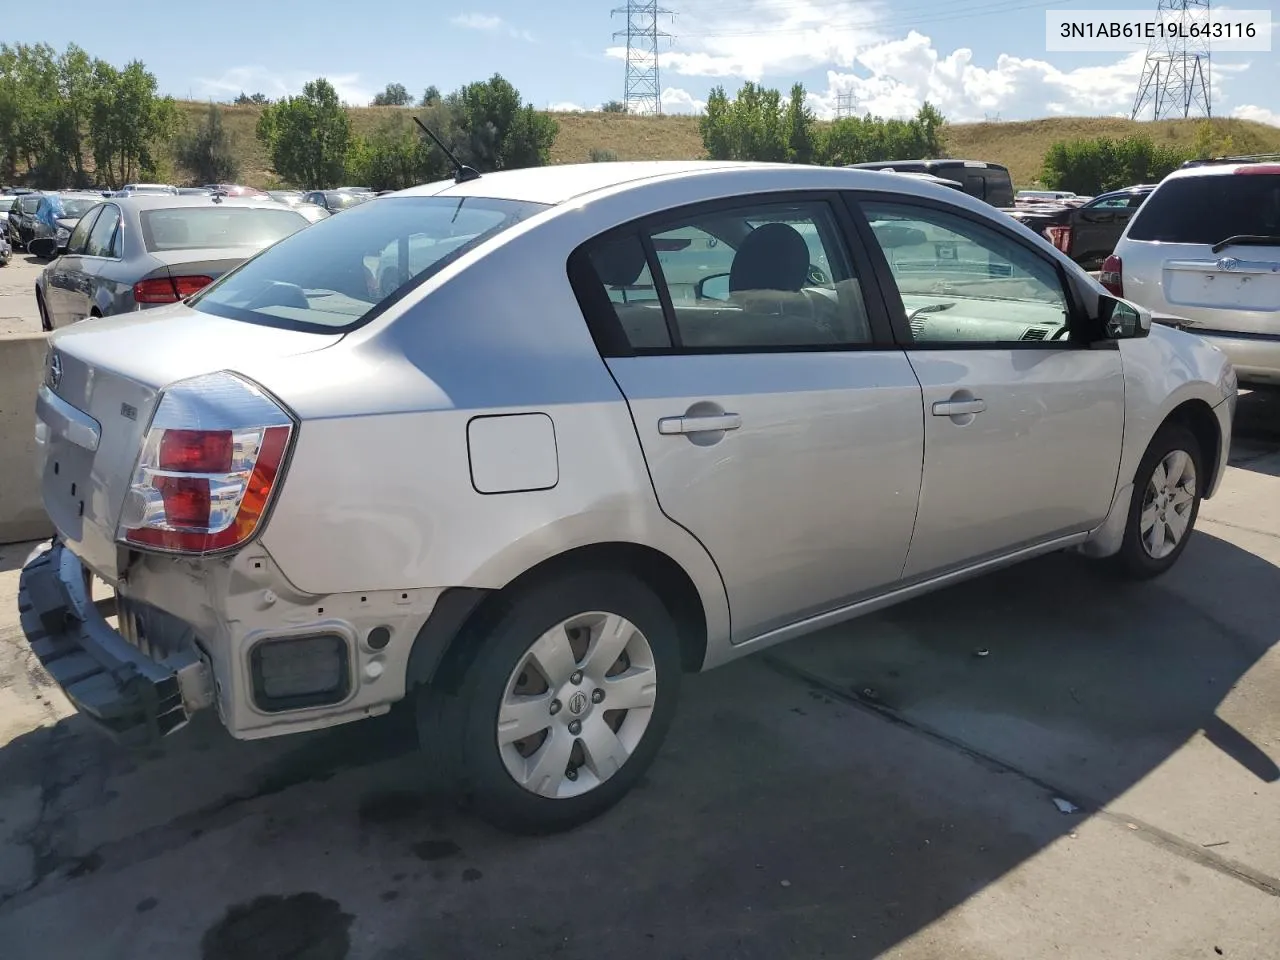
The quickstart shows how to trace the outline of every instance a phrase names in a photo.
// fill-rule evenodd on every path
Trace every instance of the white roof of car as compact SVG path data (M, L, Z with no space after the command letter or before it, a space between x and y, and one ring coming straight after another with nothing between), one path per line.
M476 179L460 183L449 180L414 187L391 194L386 197L425 196L469 196L557 205L585 195L631 183L664 179L676 179L732 171L774 171L802 181L828 181L836 180L846 189L884 189L888 181L881 170L762 162L701 160L697 161L621 161L543 166L484 174ZM928 190L934 185L918 178L912 179Z
M1226 175L1231 175L1244 168L1253 168L1261 166L1272 167L1280 166L1279 162L1262 162L1216 163L1206 163L1202 165L1178 169L1168 174L1165 180L1178 179L1190 177Z

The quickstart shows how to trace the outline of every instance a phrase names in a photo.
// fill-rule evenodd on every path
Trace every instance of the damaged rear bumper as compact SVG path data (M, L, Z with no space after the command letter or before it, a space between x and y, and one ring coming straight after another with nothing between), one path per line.
M184 726L194 712L214 704L210 669L193 647L171 653L162 660L153 659L119 633L106 620L91 599L85 567L71 551L56 541L41 546L29 556L20 577L19 608L23 632L37 658L79 711L119 741L133 746L152 742Z

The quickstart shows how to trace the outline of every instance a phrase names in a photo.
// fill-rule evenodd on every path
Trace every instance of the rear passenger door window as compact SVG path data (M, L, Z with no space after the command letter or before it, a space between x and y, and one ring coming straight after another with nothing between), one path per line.
M85 251L85 255L93 257L108 258L113 256L112 245L121 217L119 208L113 205L107 205L95 223L89 235Z
M838 348L871 344L875 341L859 277L855 271L832 206L823 199L728 206L654 220L601 240L590 247L587 255L631 350L697 352Z

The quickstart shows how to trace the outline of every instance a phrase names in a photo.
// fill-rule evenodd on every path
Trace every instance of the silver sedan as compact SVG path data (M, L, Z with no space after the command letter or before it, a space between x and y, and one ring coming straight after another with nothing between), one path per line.
M1176 563L1225 470L1237 384L1225 355L1198 337L1152 324L1150 313L1112 295L1046 240L981 200L938 184L871 171L793 165L695 162L588 164L469 175L370 200L283 240L187 301L143 316L97 320L55 333L36 415L45 508L59 532L24 567L19 604L28 640L82 712L126 740L171 732L208 708L240 739L286 735L377 715L413 697L428 764L502 827L540 832L581 824L623 798L653 759L676 710L682 677L1028 557L1069 549L1106 563L1116 580L1156 578ZM120 628L108 627L85 592L86 571L115 585Z
M183 300L272 243L308 226L314 220L288 205L273 200L140 194L106 199L83 215L70 235L59 247L59 256L38 275L35 294L43 328L50 331L91 317L111 315Z

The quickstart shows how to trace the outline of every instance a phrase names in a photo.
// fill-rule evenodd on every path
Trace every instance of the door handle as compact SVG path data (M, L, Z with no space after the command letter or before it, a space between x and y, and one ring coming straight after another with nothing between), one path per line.
M741 426L741 415L734 413L725 413L717 415L695 416L681 416L660 418L658 422L658 432L663 435L673 435L720 431L735 430Z
M947 417L976 414L986 411L985 401L979 398L970 400L955 400L935 402L932 406L932 412L934 416L945 416Z

